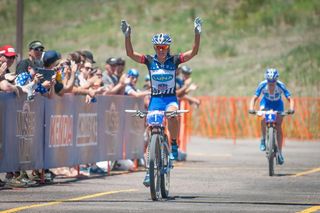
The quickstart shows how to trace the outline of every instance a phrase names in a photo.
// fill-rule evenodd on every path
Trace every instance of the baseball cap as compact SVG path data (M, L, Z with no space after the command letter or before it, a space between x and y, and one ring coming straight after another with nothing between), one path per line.
M29 46L28 44L29 49L42 48L44 49L44 47L41 41L33 41L29 43Z
M48 67L54 63L55 63L56 66L59 62L61 58L60 52L59 54L57 51L53 50L49 50L45 52L43 56L43 62L45 67Z
M192 69L189 67L185 65L184 64L181 68L182 72L187 74L191 74L192 73Z
M92 63L96 63L93 58L93 54L89 51L87 50L85 50L81 52L85 55L85 56L88 60L89 59L90 62Z
M111 57L106 60L106 64L113 65L117 65L117 58Z
M10 57L11 56L15 56L17 55L14 48L10 45L5 45L1 47L0 50L0 54L3 55Z
M125 60L123 58L119 57L118 59L117 57L117 65L121 65L124 66L125 64Z

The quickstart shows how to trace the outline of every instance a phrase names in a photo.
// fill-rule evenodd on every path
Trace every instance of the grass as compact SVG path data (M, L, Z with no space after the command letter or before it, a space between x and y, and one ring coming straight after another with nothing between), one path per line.
M275 66L280 70L280 78L289 88L295 96L319 96L320 32L320 1L316 0L213 0L181 0L165 2L157 0L142 0L138 1L126 0L50 0L29 0L24 2L24 47L32 40L38 39L44 42L46 49L56 49L64 55L75 50L88 49L92 51L99 66L103 67L106 58L112 56L121 56L127 59L127 69L133 67L139 69L143 76L147 71L145 66L136 63L126 57L124 47L124 40L119 28L120 20L126 18L132 27L132 40L135 48L138 52L152 54L153 50L150 42L153 34L159 32L169 32L173 39L172 52L175 53L191 49L193 40L193 19L197 16L201 16L204 22L199 55L186 64L193 68L193 79L199 85L199 89L193 93L197 95L244 96L252 94L257 84L263 77L263 73L266 67ZM0 23L2 27L0 32L1 44L15 44L15 17L16 1L8 0L0 0ZM23 55L27 54L26 47Z

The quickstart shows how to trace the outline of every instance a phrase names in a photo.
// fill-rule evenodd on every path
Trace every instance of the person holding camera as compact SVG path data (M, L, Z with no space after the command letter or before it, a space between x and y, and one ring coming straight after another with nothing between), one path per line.
M64 86L60 84L56 84L56 74L52 68L56 66L61 58L59 53L53 50L49 50L44 54L43 59L44 64L45 68L34 67L30 66L28 68L28 72L23 72L18 75L15 81L17 85L32 88L31 93L26 94L28 95L27 99L32 100L35 94L39 93L44 96L50 98L52 97L55 86L59 89Z

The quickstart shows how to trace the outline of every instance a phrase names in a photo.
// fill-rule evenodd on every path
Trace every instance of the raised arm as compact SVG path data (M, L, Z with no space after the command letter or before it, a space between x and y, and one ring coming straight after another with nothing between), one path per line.
M195 34L194 43L192 49L183 53L184 58L184 62L188 61L196 55L197 55L199 49L200 43L200 36L202 29L202 22L201 18L197 17L194 21L194 28Z
M128 56L135 61L139 63L141 63L141 58L143 55L134 51L133 48L131 40L131 28L127 21L123 20L122 19L120 27L121 29L121 30L125 36L125 44L126 52L127 56Z

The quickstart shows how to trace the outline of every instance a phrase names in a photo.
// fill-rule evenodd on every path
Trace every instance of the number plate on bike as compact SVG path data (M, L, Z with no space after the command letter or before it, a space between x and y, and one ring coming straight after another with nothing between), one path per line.
M272 122L270 123L276 122L276 114L274 113L266 113L265 116L265 121L268 123Z
M164 111L150 111L152 112L148 112L147 117L147 121L148 125L154 126L158 126L163 124L164 118Z

